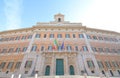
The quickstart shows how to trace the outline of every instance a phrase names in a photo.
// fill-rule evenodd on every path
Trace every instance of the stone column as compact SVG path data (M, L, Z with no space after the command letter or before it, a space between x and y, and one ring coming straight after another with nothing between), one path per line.
M64 68L65 72L64 73L65 75L69 75L69 67L68 60L68 56L66 54L64 58L65 62L63 63L65 63L64 67L65 66Z
M55 75L55 71L56 65L55 67L56 63L55 65L56 61L55 62L56 59L54 53L53 54L51 58L52 58L51 70L49 71L51 71L50 75Z
M74 69L75 75L80 75L80 69L79 66L80 68L79 63L77 58L79 57L75 56L74 56L75 60L75 65Z
M38 56L37 54L36 62L35 71L39 71L41 64L41 62L40 64L42 57L41 59L41 54L39 54Z
M45 59L45 55L41 55L41 58L40 65L41 63L40 68L39 74L40 76L44 75L45 71L44 65L45 67L44 63Z

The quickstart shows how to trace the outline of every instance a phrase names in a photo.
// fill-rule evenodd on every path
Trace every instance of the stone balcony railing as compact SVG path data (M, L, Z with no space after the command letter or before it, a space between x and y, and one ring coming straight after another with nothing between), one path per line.
M109 75L107 76L99 75L101 76L88 76L85 74L81 76L79 75L72 75L58 76L39 76L36 74L33 76L27 76L27 77L20 74L16 75L12 74L13 75L4 76L6 75L0 75L0 78L120 78L119 76L115 77L110 77Z
M36 77L38 76L32 77L25 77L28 78L120 78L120 77L104 77L100 76L102 77L98 76L82 76L76 75L72 76L68 75L70 76L40 76Z

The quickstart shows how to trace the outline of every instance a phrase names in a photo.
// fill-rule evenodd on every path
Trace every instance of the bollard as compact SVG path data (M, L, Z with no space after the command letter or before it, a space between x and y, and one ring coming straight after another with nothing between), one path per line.
M84 74L84 78L87 78L87 74L85 72Z
M35 74L35 78L39 77L38 76L38 74Z
M18 78L21 78L21 74L19 74Z
M14 74L13 75L12 73L11 78L14 78Z
M109 73L107 71L106 76L106 78L109 78Z
M103 74L101 72L100 74L100 78L103 78Z

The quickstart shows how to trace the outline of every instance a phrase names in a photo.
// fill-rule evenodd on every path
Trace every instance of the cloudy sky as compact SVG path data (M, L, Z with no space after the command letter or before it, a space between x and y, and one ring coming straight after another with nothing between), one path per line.
M110 30L118 32L120 32L120 0L0 0L0 31L3 31L13 29L22 28L31 27L37 23L35 22L47 22L52 21L54 20L53 15L59 13L61 13L65 15L65 19L66 21L75 22L79 22L88 27L102 29L106 30Z

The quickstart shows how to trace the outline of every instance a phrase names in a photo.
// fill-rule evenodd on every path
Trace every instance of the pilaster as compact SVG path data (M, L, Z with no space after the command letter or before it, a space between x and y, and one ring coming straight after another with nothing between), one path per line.
M68 60L68 56L66 54L64 58L65 62L65 69L64 67L65 71L65 73L64 71L65 75L69 75L69 69Z
M50 69L52 77L54 74L55 76L55 69L56 65L55 67L56 63L55 65L56 61L55 62L56 59L54 54L53 52L52 59L51 71Z

